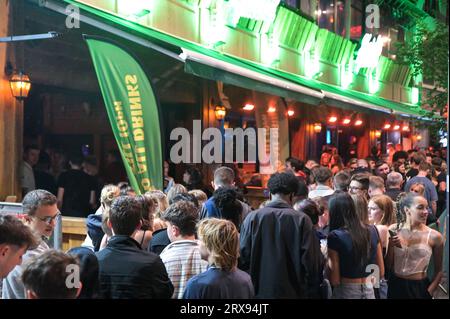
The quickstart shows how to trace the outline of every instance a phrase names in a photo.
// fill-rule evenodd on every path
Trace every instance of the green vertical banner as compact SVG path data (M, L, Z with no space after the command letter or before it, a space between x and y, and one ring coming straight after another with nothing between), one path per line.
M162 189L162 155L161 134L159 118L158 105L151 83L137 60L129 53L119 46L106 39L88 36L83 36L89 48L113 132L122 156L130 183L134 190L139 194L151 189Z

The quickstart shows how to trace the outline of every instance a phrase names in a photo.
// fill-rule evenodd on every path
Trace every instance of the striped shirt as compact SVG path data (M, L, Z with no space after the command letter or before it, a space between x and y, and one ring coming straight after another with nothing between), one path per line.
M206 271L208 264L206 261L201 259L201 257L198 242L194 240L180 240L171 243L161 252L160 257L165 265L169 277L174 287L174 291L172 298L177 299L181 299L185 289L187 281L192 277L205 271Z

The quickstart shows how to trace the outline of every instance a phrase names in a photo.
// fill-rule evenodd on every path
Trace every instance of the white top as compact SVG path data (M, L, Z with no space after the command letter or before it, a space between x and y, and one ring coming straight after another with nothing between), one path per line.
M161 252L160 257L165 265L168 275L174 287L174 292L171 298L176 298L181 299L182 297L188 280L194 276L207 270L208 263L201 258L198 242L194 240L179 240L171 243Z
M318 197L323 197L331 195L334 193L334 190L331 188L325 185L318 185L315 189L309 192L308 197L308 198L312 199Z
M432 254L432 249L429 244L429 240L431 232L430 228L426 241L427 242L421 241L422 242L400 247L402 248L396 247L394 249L394 269L396 274L402 276L408 276L419 273L426 273Z
M25 194L31 191L36 189L35 179L33 169L31 165L25 161L23 161L22 164L22 168L21 185L24 190Z

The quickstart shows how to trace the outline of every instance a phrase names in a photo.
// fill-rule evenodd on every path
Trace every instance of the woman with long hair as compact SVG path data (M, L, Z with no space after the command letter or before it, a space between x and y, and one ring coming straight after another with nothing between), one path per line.
M142 208L141 213L141 228L134 234L133 238L138 242L139 242L143 250L147 250L150 242L152 238L153 228L153 224L155 212L157 208L157 204L153 197L149 195L143 194L145 195L138 195L134 198L141 204Z
M378 232L379 232L383 250L384 250L384 256L388 245L388 240L389 236L388 231L389 226L396 223L396 217L394 209L394 204L392 200L389 196L385 195L376 195L369 200L368 205L368 212L369 222L377 227Z
M369 222L368 209L368 202L365 196L364 196L360 194L351 194L352 199L355 205L356 212L361 222L367 225L371 222Z
M396 222L396 215L394 207L394 203L390 197L386 195L376 195L369 200L368 206L368 210L369 222L377 228L379 234L383 252L383 258L386 258L388 248L389 234L388 230L390 226ZM386 278L380 278L380 284L379 295L380 299L387 299L388 284Z
M427 217L429 213L427 200L422 196L412 192L400 197L399 207L405 217L405 220L390 227L393 236L389 237L389 246L386 265L391 271L388 292L388 299L431 299L433 294L439 283L442 277L442 267L444 244L442 235L438 232L426 226ZM427 271L432 256L434 261L434 270L431 280L427 277Z
M384 267L381 244L379 238L376 228L370 225L365 225L358 217L353 200L349 194L343 192L339 192L332 196L329 202L330 226L330 232L328 236L328 256L329 278L330 282L333 287L333 299L375 299L375 295L373 287L373 278L370 273L374 272L382 278L384 275Z
M333 176L337 174L338 172L343 171L345 167L343 163L343 161L340 155L336 154L334 155L332 155L331 158L329 166L330 170L331 169Z

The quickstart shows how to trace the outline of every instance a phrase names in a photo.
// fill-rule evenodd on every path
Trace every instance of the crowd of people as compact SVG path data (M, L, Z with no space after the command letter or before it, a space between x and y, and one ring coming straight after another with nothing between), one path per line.
M53 250L47 243L62 208L58 196L41 189L29 191L23 199L24 223L11 216L0 216L0 276L3 280L2 299L35 298L143 298L210 299L292 298L339 299L430 299L440 287L443 274L444 237L439 230L448 215L445 210L446 170L443 154L429 154L418 151L406 152L399 150L383 158L350 159L345 167L338 155L324 152L318 164L312 160L304 161L291 157L287 159L284 170L271 175L266 186L271 196L258 207L251 207L236 182L239 177L231 167L222 166L215 170L210 193L206 192L197 170L187 170L183 178L184 185L176 183L165 168L165 189L138 194L125 183L105 185L101 190L98 210L87 217L87 235L83 245L66 252ZM67 266L79 267L81 275L67 284ZM76 170L78 162L71 160L72 168Z

